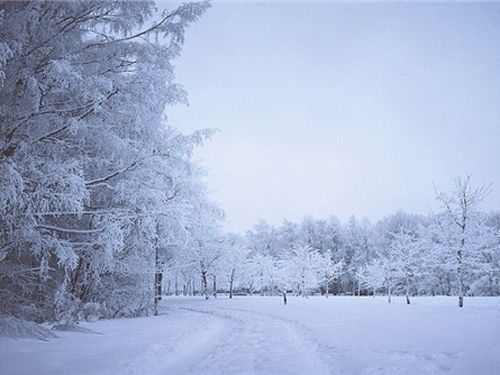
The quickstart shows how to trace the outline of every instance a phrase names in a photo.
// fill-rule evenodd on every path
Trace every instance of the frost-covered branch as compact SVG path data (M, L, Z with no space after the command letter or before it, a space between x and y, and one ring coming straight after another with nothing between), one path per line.
M37 227L43 229L60 232L64 233L79 234L93 234L101 232L104 229L84 229L70 228L66 228L55 226L43 224L37 224Z

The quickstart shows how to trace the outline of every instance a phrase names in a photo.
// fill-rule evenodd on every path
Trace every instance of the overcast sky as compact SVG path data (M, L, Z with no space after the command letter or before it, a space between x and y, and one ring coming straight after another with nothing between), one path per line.
M488 208L500 210L500 4L396 4L217 3L188 31L182 56L175 62L177 79L189 93L190 107L174 107L170 112L171 123L184 131L202 128L217 128L221 131L195 155L208 169L207 182L214 198L226 210L228 230L239 231L249 229L261 218L278 225L282 219L300 220L306 213L322 219L333 214L344 220L352 214L375 220L399 210L425 214L434 204L433 182L440 188L451 188L451 179L458 174L471 173L476 184L492 183L492 192L487 202Z

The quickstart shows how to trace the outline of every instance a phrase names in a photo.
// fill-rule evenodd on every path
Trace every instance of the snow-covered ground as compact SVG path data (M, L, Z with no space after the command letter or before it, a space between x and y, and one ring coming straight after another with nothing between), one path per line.
M500 298L467 298L465 308L457 309L455 298L431 297L413 298L413 305L405 305L403 299L395 298L391 305L382 297L289 298L289 304L284 307L278 297L241 297L230 300L223 296L206 301L199 298L165 298L162 316L104 321L81 324L97 333L58 332L59 338L46 341L27 339L0 338L0 374L168 374L365 374L500 374Z

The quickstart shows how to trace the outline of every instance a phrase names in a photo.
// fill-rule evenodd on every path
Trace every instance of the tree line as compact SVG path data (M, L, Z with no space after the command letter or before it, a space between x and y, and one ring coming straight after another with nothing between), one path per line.
M386 294L390 303L392 294L405 295L407 303L416 295L457 295L460 308L465 295L500 296L500 213L483 211L482 204L489 191L486 187L474 188L470 176L455 178L453 188L446 192L436 192L437 210L426 215L415 215L399 211L374 223L366 219L359 220L353 217L343 224L334 216L323 221L307 216L299 223L287 221L276 227L262 221L243 236L226 235L226 240L211 250L195 254L180 253L180 258L174 257L168 267L167 294L203 294L207 299L212 292L216 296L218 290L228 292L231 298L234 291L246 294L276 295L286 291L305 297L313 293L330 294L367 295ZM214 282L210 292L206 285L198 282L200 270L202 275L210 275Z

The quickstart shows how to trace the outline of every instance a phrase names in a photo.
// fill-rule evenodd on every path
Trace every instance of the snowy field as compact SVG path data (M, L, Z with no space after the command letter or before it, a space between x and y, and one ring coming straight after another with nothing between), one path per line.
M222 296L208 301L190 297L166 298L163 302L163 312L160 316L81 323L95 333L58 332L59 338L48 341L25 339L0 338L0 374L7 374L276 374L487 374L500 375L500 298L467 298L464 309L456 308L456 298L440 297L413 298L413 305L405 305L403 299L395 298L391 305L382 297L334 297L290 298L288 306L283 306L278 297L241 297L230 300Z

